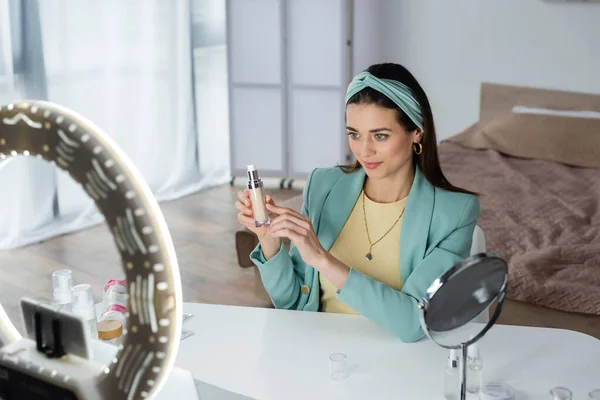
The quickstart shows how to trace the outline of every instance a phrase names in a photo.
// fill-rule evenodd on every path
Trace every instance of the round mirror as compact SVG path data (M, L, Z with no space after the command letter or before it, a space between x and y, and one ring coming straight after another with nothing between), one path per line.
M461 375L460 398L465 400L465 383L467 347L481 338L493 325L499 316L506 292L508 276L508 270L506 262L495 253L489 252L474 255L458 263L431 284L419 305L421 325L426 335L440 346L450 349L461 349L462 358L461 367Z
M500 312L506 290L508 274L507 265L504 260L494 253L482 253L470 257L458 263L439 278L430 286L423 300L419 305L421 313L421 323L426 335L441 346L447 348L461 348L462 344L467 345L479 339L495 322ZM479 316L488 311L490 316L488 323L478 323Z

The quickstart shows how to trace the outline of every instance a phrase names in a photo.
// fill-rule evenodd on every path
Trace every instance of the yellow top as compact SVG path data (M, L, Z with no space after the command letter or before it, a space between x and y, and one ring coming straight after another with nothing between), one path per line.
M331 254L346 265L377 280L397 290L401 290L402 284L400 273L400 235L402 218L395 224L389 233L385 235L395 222L403 211L408 197L394 203L376 203L361 193L349 217L339 235L330 250ZM319 274L321 294L320 310L324 312L357 314L354 310L337 299L337 288L326 278L321 274ZM371 250L372 260L368 261L365 256L369 253L370 244L382 239L375 244ZM367 233L365 225L365 213L369 232L370 242ZM365 201L363 214L363 197Z

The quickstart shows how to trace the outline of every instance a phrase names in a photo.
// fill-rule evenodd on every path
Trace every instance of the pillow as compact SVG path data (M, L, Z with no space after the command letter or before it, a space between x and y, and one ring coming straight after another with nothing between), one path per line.
M513 113L524 114L552 115L559 116L582 118L600 119L600 112L596 111L576 110L562 110L542 108L529 107L521 106L515 106L512 110Z
M462 132L448 140L474 149L492 149L510 156L539 159L558 162L572 166L600 168L600 119L541 114L529 114L507 113L485 122L476 123Z

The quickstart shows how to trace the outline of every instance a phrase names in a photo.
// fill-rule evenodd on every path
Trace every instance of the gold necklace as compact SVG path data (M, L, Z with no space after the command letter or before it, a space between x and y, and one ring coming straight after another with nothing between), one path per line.
M368 261L372 261L372 250L373 246L383 239L388 234L390 233L395 226L399 221L404 213L405 207L402 210L398 218L385 234L379 239L373 243L370 238L367 221L365 207L365 193L363 190L363 203L362 205L365 225L367 236L370 244L369 251L365 257Z

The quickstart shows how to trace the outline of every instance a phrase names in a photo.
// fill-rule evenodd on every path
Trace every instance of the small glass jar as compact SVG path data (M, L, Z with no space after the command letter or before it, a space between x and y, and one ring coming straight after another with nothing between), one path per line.
M117 346L121 344L123 331L123 326L121 322L117 320L104 320L97 323L98 334L98 338L105 343L111 344Z
M568 388L564 387L556 387L552 389L551 388L550 395L551 395L550 399L553 400L572 400L572 393Z
M332 381L340 381L344 380L347 376L347 358L345 354L339 353L335 353L330 355L329 360L329 376Z

